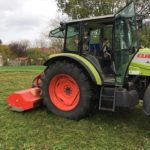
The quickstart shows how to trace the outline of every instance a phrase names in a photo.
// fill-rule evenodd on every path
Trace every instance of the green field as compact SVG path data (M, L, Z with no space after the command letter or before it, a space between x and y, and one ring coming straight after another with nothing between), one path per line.
M88 118L83 119L79 121L75 121L69 120L56 116L49 112L44 107L33 110L27 112L19 113L9 111L7 108L6 98L11 92L27 88L31 86L31 82L35 75L43 69L41 66L37 67L31 66L29 67L0 67L0 150L29 150L68 150L84 150L82 149L89 150L150 150L150 117L146 117L142 112L142 105L140 105L135 108L131 110L124 110L118 109L115 113L105 112L99 112L93 116Z

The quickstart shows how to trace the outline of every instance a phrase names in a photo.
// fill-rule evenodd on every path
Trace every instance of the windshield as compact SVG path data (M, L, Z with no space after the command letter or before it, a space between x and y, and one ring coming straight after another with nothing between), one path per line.
M137 41L137 27L135 19L135 14L134 3L131 3L128 5L120 11L115 15L116 17L114 32L114 56L116 72L116 80L117 84L121 84L124 82L124 78L127 71L128 65L134 54L136 53L135 50L137 50L138 46Z
M118 12L117 11L116 16L121 16L126 18L130 18L134 16L135 16L134 2L133 4L133 2L131 3L127 6Z

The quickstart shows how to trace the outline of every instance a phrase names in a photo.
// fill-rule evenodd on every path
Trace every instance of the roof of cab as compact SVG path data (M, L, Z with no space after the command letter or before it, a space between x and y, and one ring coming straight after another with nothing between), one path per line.
M103 15L105 16L100 16L96 17L86 18L75 20L73 20L66 23L70 23L81 22L88 21L97 20L101 20L106 21L104 20L109 21L110 21L114 19L115 17L115 15Z

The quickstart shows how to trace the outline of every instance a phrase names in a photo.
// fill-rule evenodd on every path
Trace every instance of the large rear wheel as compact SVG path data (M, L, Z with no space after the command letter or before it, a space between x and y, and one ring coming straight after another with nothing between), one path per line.
M57 62L50 64L50 65L45 71L43 76L42 77L42 91L44 102L48 109L55 114L61 116L68 118L77 120L87 116L88 115L93 111L97 102L96 102L98 98L96 96L98 91L96 90L97 86L93 84L87 73L83 70L76 64L75 63L71 63L68 61L57 61Z

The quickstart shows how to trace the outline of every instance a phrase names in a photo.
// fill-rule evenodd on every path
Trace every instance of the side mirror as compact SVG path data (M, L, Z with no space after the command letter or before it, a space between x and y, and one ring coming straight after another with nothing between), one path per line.
M144 16L142 15L137 15L136 18L137 25L138 31L141 31L143 27L143 22Z
M134 46L129 48L129 52L130 54L134 54L136 52L136 48Z
M60 29L59 27L60 31L64 31L65 29L65 23L64 22L60 22Z
M143 26L143 24L141 20L137 21L137 23L139 32L140 31L142 30Z

